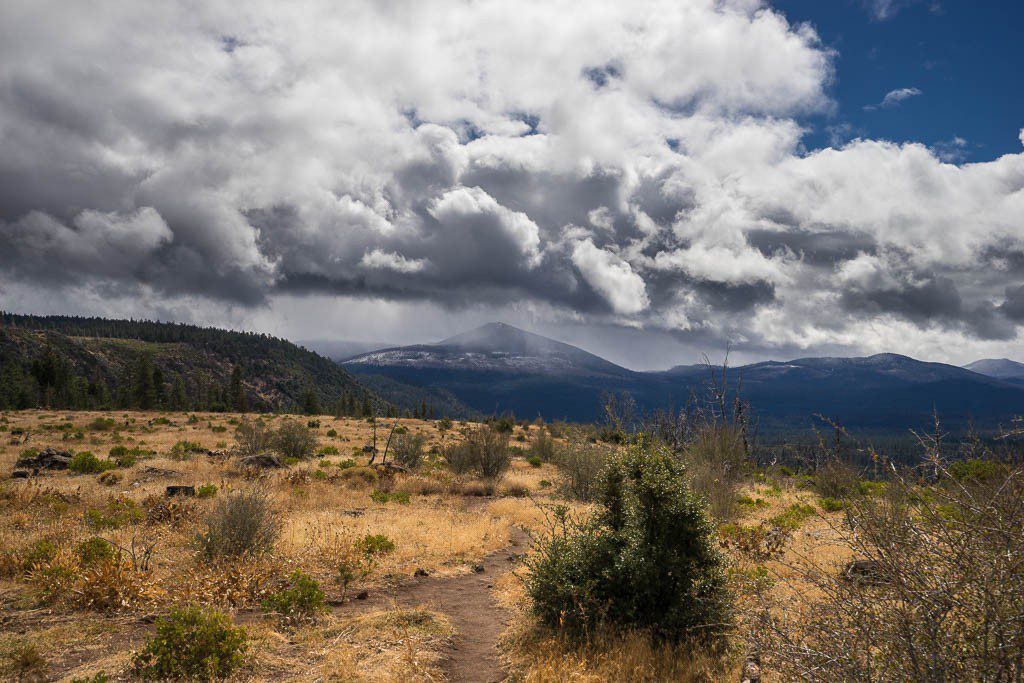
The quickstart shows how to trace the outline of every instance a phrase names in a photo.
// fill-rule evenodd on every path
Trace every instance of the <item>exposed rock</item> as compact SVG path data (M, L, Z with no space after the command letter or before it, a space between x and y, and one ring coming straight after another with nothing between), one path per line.
M472 571L475 573L482 573L485 571L485 567L481 564L474 564L472 567Z
M360 600L366 600L369 596L368 591L363 591L359 592L355 597L355 599Z
M188 485L170 485L166 487L166 494L168 497L179 496L183 496L190 497L195 496L195 487Z
M286 467L276 455L269 453L261 453L240 458L238 464L244 468L255 468L259 469L280 468Z
M861 583L872 584L882 584L887 583L891 580L885 575L884 568L880 562L876 560L864 559L849 561L844 570L844 575L847 579Z
M53 448L45 448L36 455L19 459L15 466L36 469L44 469L65 470L68 468L73 455L68 451L59 451Z

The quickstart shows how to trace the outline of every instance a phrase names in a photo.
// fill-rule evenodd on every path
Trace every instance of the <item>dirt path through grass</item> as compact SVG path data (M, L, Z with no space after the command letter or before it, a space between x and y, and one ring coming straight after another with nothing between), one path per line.
M505 680L507 674L501 664L497 644L510 615L495 602L490 589L498 578L512 569L519 554L525 551L529 536L519 528L513 527L511 545L487 555L472 573L451 577L418 577L413 581L393 588L375 591L367 600L348 604L338 609L347 611L357 604L359 611L396 605L402 609L423 605L445 614L456 631L448 656L442 661L442 668L448 680L454 683L494 683Z

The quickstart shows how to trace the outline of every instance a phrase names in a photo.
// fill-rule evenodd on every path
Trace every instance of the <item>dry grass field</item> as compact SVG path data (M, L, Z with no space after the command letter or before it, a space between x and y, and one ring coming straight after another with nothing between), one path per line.
M457 652L477 655L497 644L491 667L523 681L738 680L747 645L745 605L767 589L780 600L806 591L793 567L805 558L839 565L850 556L834 540L839 513L824 513L816 496L786 477L745 485L736 521L720 530L740 604L739 628L729 652L712 657L632 636L596 634L586 646L570 643L534 625L516 566L529 545L525 534L542 528L553 504L561 504L558 467L524 458L540 426L516 426L510 439L518 454L497 485L447 471L434 451L461 437L459 422L443 433L438 422L400 420L405 432L424 436L427 461L414 474L367 469L363 447L373 442L373 424L352 418L264 416L271 427L292 420L310 425L317 438L317 455L282 469L243 470L231 452L242 416L226 414L47 412L27 411L0 416L0 549L0 672L13 680L131 680L133 657L154 634L159 617L186 604L216 607L245 629L250 643L234 679L316 681L463 680ZM267 494L280 532L272 551L238 559L205 557L197 543L207 518L223 499L255 487ZM29 478L9 478L26 448L92 452L104 462L112 450L137 454L106 472L45 471ZM286 585L296 569L317 582L325 594L326 608L313 616L286 619L266 607L267 596ZM789 532L778 553L762 556L735 540L762 521L782 519ZM87 548L97 536L120 549L116 563L90 565ZM167 497L170 485L196 486L196 497ZM380 422L376 434L381 451L392 424ZM569 504L577 512L586 514L585 505Z

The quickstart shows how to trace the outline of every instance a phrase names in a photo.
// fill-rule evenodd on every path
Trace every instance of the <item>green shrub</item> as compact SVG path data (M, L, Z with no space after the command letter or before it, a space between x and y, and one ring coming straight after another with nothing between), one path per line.
M102 537L94 536L80 542L77 547L77 552L80 564L86 567L105 563L113 561L117 556L117 551L111 543Z
M97 531L109 529L119 529L134 523L141 522L145 517L145 513L134 500L127 498L116 498L112 497L101 507L87 509L84 513L85 524L90 528Z
M573 522L562 508L558 517L558 526L536 544L537 552L527 562L526 587L533 613L545 624L581 637L602 623L648 630L656 635L675 640L719 641L731 624L731 599L726 586L725 563L716 545L712 526L701 502L688 488L683 469L667 452L647 452L637 447L611 457L601 476L597 501L599 510L586 522Z
M974 483L990 481L1004 476L1009 469L1006 465L997 461L988 459L970 459L951 463L948 468L949 473L955 481L963 483Z
M813 505L794 503L781 513L768 521L772 525L788 531L794 531L800 527L808 518L816 513L816 509Z
M168 455L172 459L181 461L190 459L193 453L204 451L203 446L199 443L186 440L176 441Z
M556 452L556 444L554 439L546 429L541 426L538 430L531 443L529 449L531 464L534 459L538 459L542 462L550 462L554 459Z
M317 445L317 437L308 426L294 420L287 420L279 427L274 436L273 443L275 449L284 457L302 460L313 456Z
M258 486L247 490L235 492L220 499L206 519L206 530L198 536L198 545L203 555L209 559L254 555L266 552L272 549L280 533L280 525L268 491Z
M48 540L44 539L40 539L30 545L22 551L21 568L25 571L32 571L42 567L50 563L56 558L58 550L55 544Z
M554 462L559 467L561 492L568 498L584 501L590 501L597 495L599 478L608 458L608 449L576 439L570 442L556 452Z
M410 503L410 493L403 491L393 492L389 493L381 490L375 490L370 494L371 500L382 505L389 502L394 502L406 505Z
M483 478L495 482L500 480L511 465L511 452L509 446L509 435L511 429L507 432L484 427L469 431L462 441L450 445L443 451L443 455L450 469L457 474L465 474L471 471Z
M117 463L109 460L102 460L98 458L90 451L83 451L74 455L68 465L68 469L73 472L80 474L95 474L105 472L117 467Z
M846 505L843 501L827 497L823 497L818 501L822 510L826 512L836 512L844 509Z
M531 467L538 468L542 466L544 461L537 455L534 455L527 458L527 462Z
M342 470L352 468L357 466L357 462L353 459L349 458L338 462L337 467Z
M312 429L318 429L321 425L320 421L317 418L312 420L308 420L306 424L307 428Z
M331 456L338 455L339 451L337 447L328 445L329 446L324 446L317 450L317 454L324 456Z
M113 418L97 417L92 420L87 426L87 429L94 431L113 431L116 427L116 422Z
M234 628L229 617L215 610L196 607L187 607L174 611L157 622L157 633L133 659L134 672L142 678L154 680L175 679L199 679L206 680L230 676L242 663L247 646L247 635L244 628Z
M199 486L196 490L196 497L201 498L207 498L214 497L218 491L218 487L214 484L208 483Z
M123 445L115 445L109 450L108 458L114 461L119 468L128 468L134 466L140 458L150 457L155 455L155 451L150 450L139 447L129 448Z
M370 534L359 540L359 546L363 553L367 555L381 555L388 554L394 551L396 546L392 540L383 534Z
M426 435L405 433L401 434L395 434L390 445L390 452L397 464L411 470L417 469L422 461L427 440Z
M261 420L252 421L245 417L236 428L235 435L239 451L244 455L251 455L260 454L271 450L273 442L274 432Z
M326 434L327 437L334 438L338 436L338 432L334 429L332 428L327 431Z
M297 569L288 577L288 586L270 594L263 600L262 605L266 611L275 613L290 620L309 618L314 616L323 610L325 605L325 594L316 581Z

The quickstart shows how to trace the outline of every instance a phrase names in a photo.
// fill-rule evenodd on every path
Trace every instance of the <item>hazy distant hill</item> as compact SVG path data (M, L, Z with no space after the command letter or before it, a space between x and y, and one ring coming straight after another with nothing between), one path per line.
M979 360L964 366L965 368L977 373L1000 379L1009 380L1017 380L1024 381L1024 364L1004 358L1005 359L985 359Z
M0 313L0 408L47 407L129 407L187 409L235 409L243 405L255 410L277 409L292 410L318 406L321 410L359 413L379 399L336 363L285 340L264 335L169 323L55 316L24 316Z
M500 323L493 323L441 342L380 350L350 359L344 365L356 375L372 374L424 389L449 392L472 409L484 413L510 411L519 416L589 420L599 417L601 392L630 393L642 407L682 406L691 396L703 394L712 374L706 366L679 366L668 371L647 373L631 371L578 348ZM1024 412L1024 386L946 364L925 362L894 354L881 354L864 358L807 358L784 362L765 362L729 369L728 384L734 388L740 385L765 430L804 428L814 423L816 414L836 420L848 427L875 430L902 430L927 426L935 409L949 428L964 427L970 420L982 427L992 427Z

